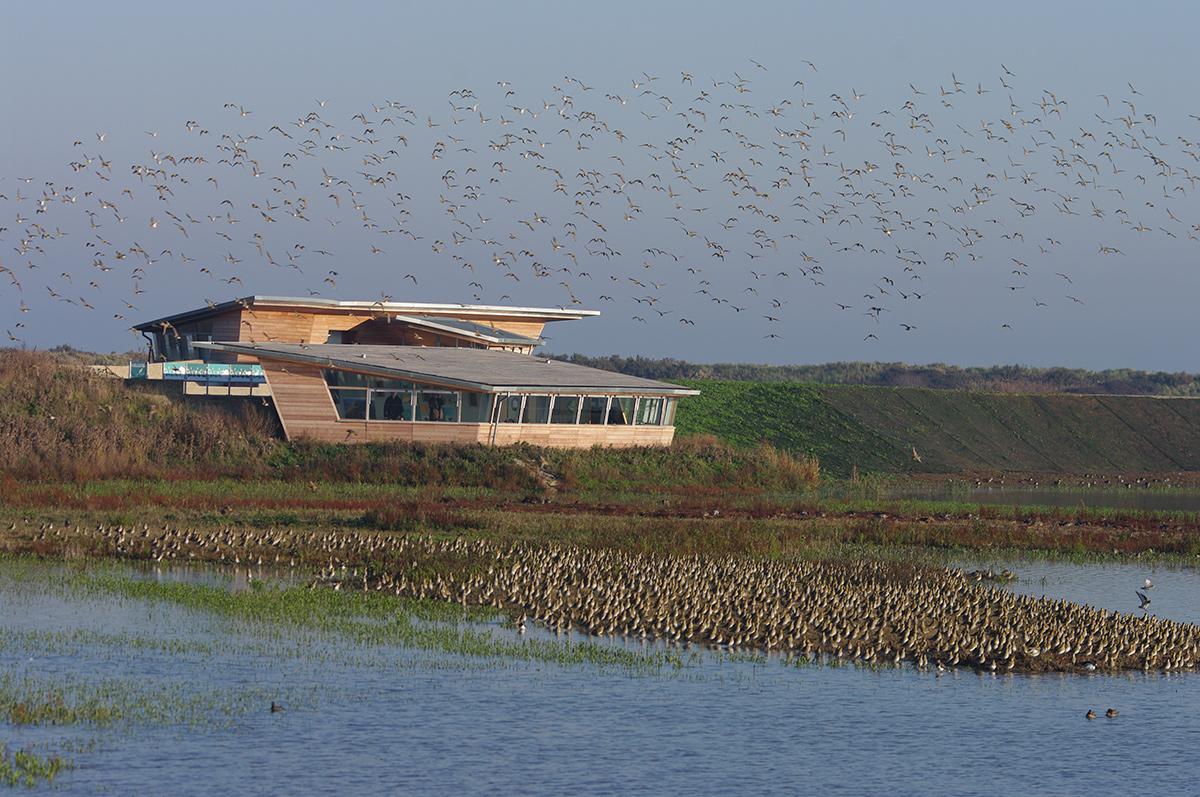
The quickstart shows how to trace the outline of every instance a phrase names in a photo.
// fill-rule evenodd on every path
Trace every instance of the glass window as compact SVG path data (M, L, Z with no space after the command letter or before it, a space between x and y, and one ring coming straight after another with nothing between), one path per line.
M608 401L608 397L602 396L590 396L583 399L583 404L579 419L579 424L604 425Z
M500 400L500 405L498 411L498 423L516 423L520 421L522 404L522 396L518 395L507 395Z
M458 394L453 392L437 391L417 391L416 396L416 420L421 421L448 422L455 422L458 418Z
M673 398L664 399L665 404L663 414L662 425L666 426L670 426L674 425L674 417L677 399Z
M323 373L326 383L331 387L370 387L374 389L396 391L412 390L414 385L410 382L383 378L348 371L333 369L325 369Z
M362 389L330 388L330 393L337 411L339 418L346 420L365 420L367 399L367 391Z
M575 424L580 404L580 397L567 395L556 395L554 399L551 415L550 422L557 424Z
M367 387L371 378L365 375L341 370L328 369L324 371L325 382L331 387Z
M485 393L464 392L462 396L461 421L469 423L490 423L493 395Z
M405 381L393 380L374 377L367 377L367 382L370 387L377 390L394 391L410 391L414 389L413 383Z
M525 406L522 417L522 423L531 424L543 424L548 422L550 401L550 396L546 395L532 395L526 397Z
M630 397L613 397L609 408L607 421L608 425L628 425L632 424L633 420L634 398Z
M661 419L662 399L655 397L641 397L638 402L638 406L636 422L640 425L660 425Z
M411 421L413 417L412 393L408 391L389 391L372 389L370 393L370 398L368 411L370 420L399 421Z

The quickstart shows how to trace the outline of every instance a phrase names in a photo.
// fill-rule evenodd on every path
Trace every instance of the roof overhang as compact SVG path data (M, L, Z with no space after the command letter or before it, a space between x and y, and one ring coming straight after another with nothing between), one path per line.
M399 366L387 366L301 352L282 351L261 345L220 342L193 342L194 347L256 357L260 360L289 362L350 371L387 378L441 385L488 393L517 392L521 393L582 395L587 394L623 395L692 396L699 395L700 391L662 383L643 387L588 385L564 385L550 386L535 384L495 383L454 378Z
M205 307L170 315L135 325L133 329L143 331L161 328L164 324L175 325L237 309L272 308L332 313L393 315L397 314L416 315L444 315L465 318L493 319L498 318L538 321L576 320L599 315L601 311L563 308L517 307L490 305L481 305L379 301L350 301L310 298L262 296L255 295L218 303L211 303Z
M499 329L490 329L486 332L478 330L486 328L481 325L475 324L476 329L466 329L427 318L397 314L390 317L390 321L404 323L438 332L499 345L516 345L539 346L545 341L541 338L536 338L508 333Z

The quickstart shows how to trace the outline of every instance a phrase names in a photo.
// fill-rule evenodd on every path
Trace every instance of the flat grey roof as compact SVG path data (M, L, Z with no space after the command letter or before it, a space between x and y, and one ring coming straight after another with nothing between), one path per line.
M410 314L414 315L451 313L467 316L500 316L514 319L523 318L549 320L576 320L601 314L597 310L482 305L355 300L350 301L315 298L252 295L219 303L211 303L204 307L177 313L135 325L132 329L147 330L161 326L164 322L170 324L180 323L237 308L247 308L257 305L328 311L360 312L382 314Z
M682 386L519 353L470 348L337 344L270 344L260 343L194 342L194 346L272 360L310 364L377 375L388 378L435 383L485 392L522 392L681 395L698 395L699 391Z

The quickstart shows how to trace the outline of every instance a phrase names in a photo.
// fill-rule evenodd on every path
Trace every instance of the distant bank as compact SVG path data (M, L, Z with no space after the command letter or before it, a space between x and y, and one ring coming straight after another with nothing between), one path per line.
M918 365L896 362L832 362L820 364L772 365L749 363L695 363L669 358L624 357L619 355L595 356L573 354L559 358L579 364L664 381L688 379L900 387L1034 394L1055 393L1121 395L1200 396L1200 375L1186 372L1156 372L1125 368L1096 371L1076 368L1003 365L980 367L961 367L939 363Z
M1200 399L1136 396L990 393L923 389L688 379L681 382L700 389L702 394L682 403L676 421L679 435L710 434L740 445L766 441L780 449L818 457L823 470L843 476L857 466L860 471L909 472L949 472L969 470L1047 471L1071 473L1200 470Z

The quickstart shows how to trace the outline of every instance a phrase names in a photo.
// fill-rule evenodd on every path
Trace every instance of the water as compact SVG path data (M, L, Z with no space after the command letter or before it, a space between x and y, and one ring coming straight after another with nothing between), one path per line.
M301 629L269 636L201 611L54 586L54 574L0 560L1 673L31 674L44 679L125 679L143 686L250 696L214 722L137 722L110 728L0 727L10 747L89 742L95 747L67 753L77 767L60 775L54 787L60 794L362 793L467 794L964 794L1196 794L1194 752L1200 740L1200 675L1022 676L785 665L782 659L685 652L684 667L653 670L488 659L386 646L322 643ZM1021 578L1007 589L1075 598L1124 611L1146 575L1155 579L1153 607L1176 619L1199 620L1200 574L1194 571L1008 562ZM21 629L74 630L194 643L197 649L174 654L87 639L39 648L19 642ZM1118 707L1120 718L1085 721L1085 710ZM492 623L480 627L515 641L516 632ZM210 571L191 571L184 578L224 579ZM271 698L289 706L284 714L267 711ZM611 641L612 645L640 652L640 643Z
M1142 564L1079 565L1054 562L1030 561L1005 565L1019 574L1019 579L1005 587L1019 593L1054 598L1066 598L1105 609L1126 612L1138 612L1139 602L1136 592L1141 591L1152 600L1147 611L1164 618L1191 623L1200 623L1200 573L1193 569L1148 567ZM1143 584L1148 577L1154 586L1147 590Z
M991 505L1018 506L1038 506L1072 508L1104 508L1160 511L1200 512L1200 493L1188 492L1172 492L1140 489L1112 490L1041 488L996 486L963 488L947 486L905 487L886 492L885 497L890 499L958 502Z

